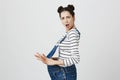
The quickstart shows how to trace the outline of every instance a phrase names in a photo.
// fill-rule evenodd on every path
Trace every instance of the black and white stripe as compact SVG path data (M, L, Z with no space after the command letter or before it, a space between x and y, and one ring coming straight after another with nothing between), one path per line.
M76 64L80 61L79 48L79 43L80 35L79 35L77 30L76 29L76 28L72 29L71 30L67 32L66 39L65 37L64 41L61 42L63 43L58 44L59 46L59 59L62 59L64 62L64 67L74 65L72 64Z

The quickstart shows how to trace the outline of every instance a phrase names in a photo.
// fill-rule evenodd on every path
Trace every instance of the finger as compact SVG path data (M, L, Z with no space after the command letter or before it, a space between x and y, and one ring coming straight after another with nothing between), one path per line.
M42 55L40 56L41 60L45 62L46 61L46 57L45 59Z
M39 53L37 52L34 54L39 55Z
M38 60L43 60L41 57L42 55L38 53L37 54L36 52L35 57L37 57Z
M41 55L41 59L44 61L46 61L46 58L42 56Z
M38 53L35 54L36 57L40 57L42 55Z
M38 60L40 60L44 63L46 63L46 59L47 59L45 55L37 53L34 55L36 56Z
M41 55L42 62L46 64L47 64L48 60L45 56Z
M38 56L38 54L33 54L36 56Z
M46 57L43 53L42 55Z
M42 55L41 54L41 58L45 60L47 59L46 56Z
M44 62L44 61L43 57L42 59L40 55L38 58L37 56L37 60L39 60L43 62Z
M42 59L40 59L45 65L47 63L46 60Z
M40 58L40 56L39 55L35 55L35 57Z
M48 58L44 55L43 53L43 57Z
M42 61L40 58L37 58L37 60Z
M36 55L40 55L42 54L36 53Z
M40 55L45 58L47 58L44 54Z

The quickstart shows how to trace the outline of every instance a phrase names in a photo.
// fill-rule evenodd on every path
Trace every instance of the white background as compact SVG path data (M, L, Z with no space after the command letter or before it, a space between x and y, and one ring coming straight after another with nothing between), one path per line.
M61 36L64 32L65 31L63 26L61 23L57 12L57 8L62 5L67 7L67 4L72 3L75 7L76 19L75 23L77 28L81 31L80 50L81 62L77 65L78 71L78 80L120 80L120 61L120 25L120 0L0 0L0 80L50 80L50 78L47 72L46 65L37 60L34 56L35 52L37 52L44 53L46 56L56 42Z

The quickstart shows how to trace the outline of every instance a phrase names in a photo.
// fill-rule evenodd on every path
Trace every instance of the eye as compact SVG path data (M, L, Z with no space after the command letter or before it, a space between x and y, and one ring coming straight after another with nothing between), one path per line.
M64 20L64 17L61 17L61 20Z
M68 18L70 18L70 16L65 17Z

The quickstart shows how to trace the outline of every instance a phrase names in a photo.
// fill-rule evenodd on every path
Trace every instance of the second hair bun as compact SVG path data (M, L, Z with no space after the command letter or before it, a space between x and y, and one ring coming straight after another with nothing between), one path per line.
M75 10L74 6L69 4L67 7L73 11L74 10Z

